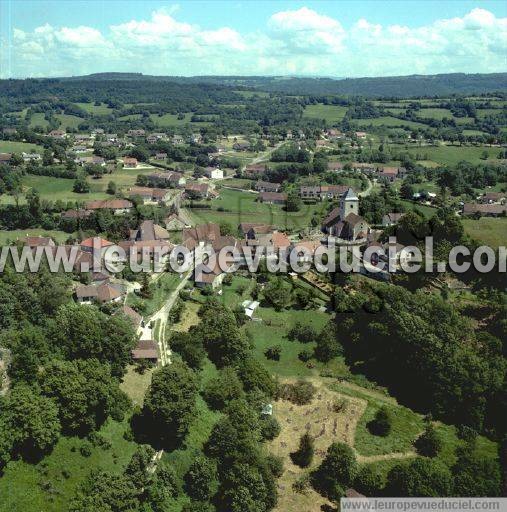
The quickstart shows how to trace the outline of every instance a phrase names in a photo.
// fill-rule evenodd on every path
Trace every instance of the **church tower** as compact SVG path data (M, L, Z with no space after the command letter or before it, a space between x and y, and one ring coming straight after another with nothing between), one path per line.
M351 212L359 216L359 199L351 187L340 197L340 219L343 221Z

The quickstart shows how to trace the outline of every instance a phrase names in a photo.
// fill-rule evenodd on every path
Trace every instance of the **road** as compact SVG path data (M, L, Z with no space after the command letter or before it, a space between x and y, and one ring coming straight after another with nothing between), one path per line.
M170 293L168 298L162 307L147 320L146 325L155 326L156 322L160 320L160 326L158 332L158 339L155 339L159 346L160 358L162 366L171 363L171 352L164 335L167 323L168 316L178 297L180 292L188 281L192 274L192 270L189 270L181 280L177 287ZM141 339L153 339L153 329L145 327L141 335ZM143 336L149 336L149 338L143 338Z
M372 180L368 178L367 179L368 183L368 187L363 191L359 193L359 197L365 197L371 194L372 191L374 187L374 184Z

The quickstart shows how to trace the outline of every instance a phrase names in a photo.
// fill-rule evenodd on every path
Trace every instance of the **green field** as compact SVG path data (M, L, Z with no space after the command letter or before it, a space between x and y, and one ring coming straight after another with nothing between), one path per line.
M33 229L25 229L27 230L0 231L0 245L4 245L8 242L13 242L26 236L49 236L57 242L63 243L73 234L55 230Z
M44 114L42 113L35 113L31 116L29 126L32 128L39 126L45 129L48 125L49 127L49 122L44 118Z
M0 140L0 152L22 153L23 152L37 152L42 154L43 150L41 146L34 144L23 142L19 142Z
M426 119L435 119L440 120L444 118L455 119L451 111L447 109L441 108L425 108L418 111L418 117Z
M185 113L184 116L185 116L183 120L179 120L177 115L171 114L164 114L161 116L157 114L150 114L150 118L156 125L161 127L180 126L189 123L192 115L192 113Z
M62 114L56 114L55 116L61 123L59 128L64 131L68 128L76 128L85 121L83 118L72 115Z
M396 127L408 129L419 128L423 128L426 126L424 124L412 121L402 120L389 116L383 116L385 117L362 119L353 119L352 121L361 127L371 126L378 127L387 127L391 128Z
M112 447L106 450L92 446L92 452L90 457L85 457L78 451L85 441L75 437L61 437L51 454L44 458L43 462L36 464L29 464L22 461L11 461L5 469L5 473L0 480L0 512L11 512L15 510L22 510L26 512L60 512L68 509L69 502L78 487L93 469L101 469L115 473L122 472L136 448L136 444L125 440L122 435L128 427L126 422L120 423L109 420L99 432L106 439L111 443Z
M322 212L323 218L325 205L321 203L310 205L303 205L299 212L286 212L281 205L273 205L261 203L256 201L258 194L225 189L221 189L219 198L206 203L211 205L212 209L187 209L196 224L208 222L228 222L235 228L242 222L258 222L271 224L282 229L302 229L308 226L311 219L315 213ZM222 208L226 211L218 211L217 208Z
M329 123L333 123L340 122L344 117L347 111L347 107L335 105L315 104L317 105L309 105L304 109L303 117L315 119L323 119Z
M473 146L445 145L441 146L432 146L400 148L400 150L425 156L424 160L432 161L444 165L455 165L461 161L467 161L474 164L484 163L481 157L485 150L490 158L495 158L498 154L498 148L493 148L485 146L481 146L477 147ZM392 148L395 149L397 145L393 145Z
M493 248L497 248L500 246L507 246L507 218L497 218L483 217L477 220L473 219L462 219L465 231L470 237Z
M84 110L93 115L97 115L97 116L110 114L113 110L113 109L109 107L105 104L103 103L99 106L94 105L94 103L76 103L76 105L77 105Z

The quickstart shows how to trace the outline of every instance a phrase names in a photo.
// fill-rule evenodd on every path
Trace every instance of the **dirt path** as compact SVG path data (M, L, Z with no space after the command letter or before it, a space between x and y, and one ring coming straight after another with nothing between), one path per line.
M155 326L156 322L160 320L160 326L159 326L157 339L153 340L158 343L162 366L171 363L170 357L171 351L168 346L164 335L167 323L168 315L175 303L180 291L185 285L192 275L192 270L189 270L175 289L170 294L168 298L162 307L147 320L146 325L150 325Z

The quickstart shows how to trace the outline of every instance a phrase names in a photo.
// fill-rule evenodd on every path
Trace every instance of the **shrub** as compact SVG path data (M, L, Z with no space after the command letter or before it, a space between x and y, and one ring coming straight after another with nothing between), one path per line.
M300 352L299 351L298 357L301 361L305 362L309 361L312 357L313 356L313 352L312 351L308 349L305 349Z
M267 358L273 360L278 361L280 360L281 352L282 349L280 345L274 345L276 346L269 347L264 353Z
M92 451L90 443L85 441L81 446L80 448L80 452L82 456L86 457L90 457L92 453Z
M442 440L434 428L432 424L429 424L426 429L424 433L416 440L414 444L417 451L420 455L428 457L435 457L442 449Z
M312 399L315 393L316 389L311 382L304 381L300 380L293 384L284 384L280 386L279 391L279 398L285 399L297 405L304 405L309 403Z
M314 453L314 440L307 432L301 436L298 449L297 451L290 454L293 463L301 467L308 467L311 463L313 459Z
M269 415L262 415L260 422L260 429L261 435L264 440L272 440L280 434L281 428L279 422L273 416Z
M392 426L392 415L386 407L381 407L377 412L374 419L368 423L368 428L370 432L374 435L385 437L390 433Z

